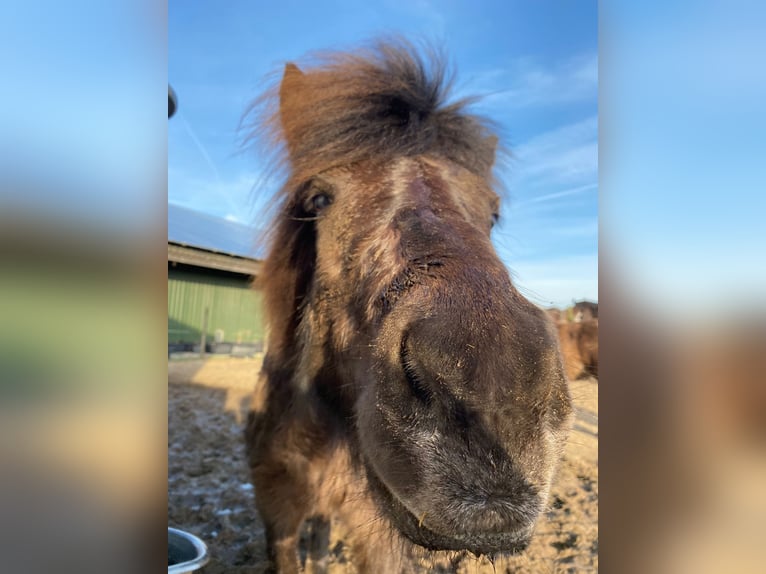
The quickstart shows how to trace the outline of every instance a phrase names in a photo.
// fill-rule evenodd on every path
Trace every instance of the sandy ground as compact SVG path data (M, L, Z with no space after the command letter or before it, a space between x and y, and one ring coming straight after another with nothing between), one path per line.
M200 571L204 574L233 573L261 573L264 567L265 549L262 525L255 509L253 493L245 463L242 436L243 419L260 365L260 358L214 358L206 360L173 360L169 362L168 525L189 531L201 537L208 546L211 561ZM596 572L598 566L598 387L594 378L572 382L571 390L578 416L551 495L550 508L538 524L536 536L523 555L495 561L494 567L488 561L464 560L457 569L458 574L563 573ZM355 571L344 554L342 542L334 530L329 573L350 574Z

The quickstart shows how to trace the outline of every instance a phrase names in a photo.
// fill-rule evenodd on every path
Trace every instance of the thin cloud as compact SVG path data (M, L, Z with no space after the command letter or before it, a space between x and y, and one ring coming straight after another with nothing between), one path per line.
M515 187L549 187L562 185L577 186L592 185L597 181L598 167L598 121L595 115L582 121L566 125L534 137L514 149L514 169L512 179Z
M523 201L516 202L514 207L522 207L526 205L552 201L564 197L581 194L583 193L597 188L599 184L593 183L557 192L551 193L536 197Z
M212 171L219 182L221 181L221 176L217 166L209 154L206 148L197 136L195 131L183 113L179 110L178 117L184 127L186 132L191 139L209 167Z
M584 238L597 237L599 232L598 218L595 217L590 220L561 227L555 227L551 229L553 233L559 236L570 238Z
M225 179L210 179L193 175L193 172L175 166L168 169L168 179L169 183L168 200L179 205L228 219L236 217L237 221L246 223L252 219L259 219L265 208L265 200L261 195L253 193L253 188L260 180L258 174L244 173Z
M479 102L481 107L496 109L522 108L534 106L560 105L595 100L598 92L598 54L583 54L551 66L544 66L527 58L522 58L510 63L507 67L488 70L479 74L475 81L475 85L483 86L483 90L487 95Z

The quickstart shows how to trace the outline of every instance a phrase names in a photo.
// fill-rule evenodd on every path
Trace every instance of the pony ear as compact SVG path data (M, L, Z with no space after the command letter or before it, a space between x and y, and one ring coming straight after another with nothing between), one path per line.
M288 119L291 115L295 115L295 110L289 110L298 99L303 89L305 75L294 63L286 63L279 90L280 104L280 120L289 144L290 134Z
M305 74L294 64L290 62L286 64L280 86L280 107L285 106L296 93L300 90Z

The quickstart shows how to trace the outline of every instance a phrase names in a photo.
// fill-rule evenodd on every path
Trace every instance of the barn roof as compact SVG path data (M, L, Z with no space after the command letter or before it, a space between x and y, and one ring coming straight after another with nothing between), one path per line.
M168 261L173 265L182 264L251 276L256 277L260 274L262 262L251 258L241 257L178 244L168 241Z
M232 256L254 259L263 259L265 251L257 242L259 232L257 228L204 213L169 203L168 208L168 242Z

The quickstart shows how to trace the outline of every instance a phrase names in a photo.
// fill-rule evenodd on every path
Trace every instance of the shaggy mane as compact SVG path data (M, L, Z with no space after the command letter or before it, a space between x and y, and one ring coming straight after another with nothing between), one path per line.
M452 82L443 55L432 49L421 50L403 40L378 43L354 53L342 52L320 54L300 70L288 63L285 78L292 72L294 89L280 98L279 86L275 86L255 102L248 115L256 129L253 135L280 149L280 164L287 169L291 184L299 183L330 168L349 165L364 160L386 161L396 157L429 154L439 155L483 177L490 176L497 142L491 122L464 110L474 99L465 99L451 103L447 103Z

